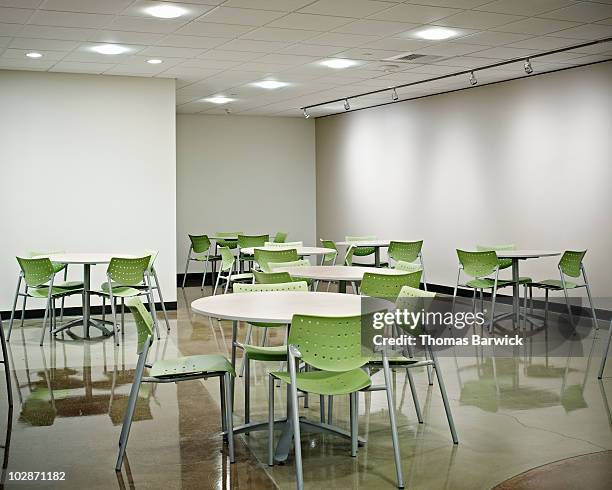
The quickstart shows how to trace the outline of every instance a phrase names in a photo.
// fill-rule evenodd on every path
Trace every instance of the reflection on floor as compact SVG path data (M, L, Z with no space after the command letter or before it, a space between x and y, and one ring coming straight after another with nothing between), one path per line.
M4 463L3 481L8 488L29 486L9 479L13 471L58 471L66 473L65 488L294 488L294 469L291 455L286 465L266 466L267 432L237 437L237 464L229 466L220 440L219 393L217 382L195 381L178 384L142 386L127 452L127 464L120 476L114 470L119 433L136 362L136 336L131 321L127 321L120 348L110 339L86 342L59 337L41 349L38 345L40 320L28 320L23 329L16 328L9 346L15 403L12 415L0 399L0 449ZM607 396L612 397L612 363L608 363L603 383L596 378L603 330L583 340L584 356L547 357L526 347L517 348L513 357L494 357L492 347L480 347L469 355L439 355L461 444L453 446L437 386L428 386L426 370L414 373L425 424L418 424L403 371L396 372L396 402L403 464L407 488L489 488L529 469L566 458L612 449L612 418ZM350 458L349 442L329 435L303 434L304 475L307 488L394 488L394 466L385 395L381 392L360 396L360 435L369 441L359 451L357 458ZM190 288L179 292L179 311L171 316L172 331L152 346L152 360L201 353L229 353L230 324L192 315L186 305L201 294L198 288ZM252 369L251 420L267 420L267 370L279 368L277 364L255 363ZM334 405L335 424L348 427L348 400L336 399ZM237 381L235 420L239 424L243 418L242 380ZM301 409L302 415L316 419L319 415L318 397L312 396L309 409ZM277 407L282 407L285 389L277 388ZM271 334L272 343L284 335L280 330ZM245 327L241 326L239 335L244 337ZM6 389L2 377L0 391Z

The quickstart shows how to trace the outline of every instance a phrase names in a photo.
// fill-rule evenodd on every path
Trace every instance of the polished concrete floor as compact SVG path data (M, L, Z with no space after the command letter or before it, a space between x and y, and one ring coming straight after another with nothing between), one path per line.
M128 314L121 347L115 347L112 339L84 342L61 336L41 348L38 344L40 320L27 320L23 329L17 325L9 345L15 403L8 433L6 429L8 416L5 400L0 401L0 452L5 461L4 482L7 488L236 488L294 488L294 469L292 455L285 465L266 466L267 432L237 437L237 463L229 466L220 436L219 391L217 380L146 386L141 390L123 472L119 476L114 470L120 428L137 357L135 332ZM395 392L403 466L407 489L487 489L525 471L559 460L612 449L612 416L608 399L612 400L612 361L608 365L603 382L596 378L605 326L603 330L585 339L585 354L577 357L536 357L518 348L513 357L494 357L492 347L481 347L469 356L439 356L459 436L459 446L452 443L437 383L429 387L425 370L414 373L425 423L419 425L403 372L397 372ZM368 441L352 459L349 442L329 435L303 434L305 488L395 488L395 474L385 394L380 392L360 396L359 434ZM170 314L171 331L152 346L151 360L201 353L228 353L232 325L193 315L185 305L202 294L197 287L179 291L179 310ZM267 371L279 365L257 363L252 372L252 420L267 420ZM66 472L64 482L18 482L10 480L11 472L48 471ZM348 400L337 399L334 406L335 423L347 428ZM310 397L310 407L300 412L313 420L319 417L318 397ZM238 379L235 422L242 422L242 381ZM282 407L285 389L278 387L276 407ZM4 377L0 378L0 392L5 390Z

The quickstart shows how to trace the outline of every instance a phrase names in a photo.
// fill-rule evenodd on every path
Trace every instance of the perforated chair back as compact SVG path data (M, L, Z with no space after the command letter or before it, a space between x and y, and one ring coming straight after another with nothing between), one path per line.
M278 283L258 284L248 284L238 283L234 284L234 293L264 292L296 291L301 292L308 292L308 284L304 281L297 281L295 282Z
M419 271L423 272L423 267L419 264L414 262L410 262L398 261L395 265L395 269L398 270L410 273Z
M285 242L288 235L286 232L277 232L274 238L273 242L276 243L283 243Z
M417 260L422 249L423 241L404 242L396 241L391 241L389 245L388 252L389 257L390 257L396 261L413 262Z
M253 272L255 279L255 284L270 284L287 283L292 281L291 275L287 272L266 272L254 270Z
M408 286L404 286L400 291L396 303L396 307L400 310L405 310L413 312L428 311L430 304L428 303L436 297L436 293L426 291ZM403 328L402 330L410 335L415 336L425 333L421 323L412 328Z
M234 265L235 261L235 257L231 251L230 248L221 246L218 249L220 253L221 257L221 261L220 268L221 271L226 272L230 271Z
M366 272L363 277L361 284L361 294L372 297L387 299L395 301L403 286L409 286L415 288L419 288L422 271L414 271L416 272L396 275L381 274Z
M559 269L566 275L572 277L577 277L581 274L583 258L588 250L584 250L582 251L565 251L562 256L559 263Z
M242 248L257 247L261 247L265 245L265 243L269 241L269 235L265 234L266 235L238 235L238 245Z
M150 261L150 256L146 256L137 258L130 258L112 257L107 270L107 274L118 286L133 286L141 284L144 280L145 273L148 269Z
M516 244L503 244L501 245L476 245L476 251L505 251L516 250ZM506 269L512 266L512 259L506 258L498 258L499 269Z
M373 254L375 251L375 247L367 247L355 246L352 253L356 256L365 256ZM345 241L350 243L351 242L355 242L371 240L375 240L378 238L372 234L368 236L345 236Z
M271 263L298 261L297 249L264 250L255 248L254 252L254 258L264 272L273 272L269 265Z
M41 256L56 254L61 254L65 252L65 250L54 250L52 251L30 251L27 253L28 257L32 258L36 257ZM67 264L58 262L52 262L55 273L59 272L67 267Z
M206 253L210 249L211 243L210 238L206 235L189 235L190 241L191 241L192 251L195 253Z
M308 364L320 370L339 372L348 371L362 367L369 359L362 355L361 336L362 316L340 317L327 317L304 315L293 315L288 340L289 344L295 346L300 351L302 360Z
M231 231L227 232L216 232L215 235L220 238L216 242L218 246L223 246L232 249L236 248L238 246L237 237L241 235L245 235L243 231L236 231L234 232ZM227 237L227 240L222 238Z
M457 253L458 259L463 268L464 272L471 277L479 278L488 276L492 274L497 270L499 262L495 251L468 251L457 249Z
M328 248L333 251L324 255L322 265L330 265L334 264L338 254L338 250L337 246L333 240L320 239L321 243L324 248Z
M309 266L312 264L308 260L304 259L297 259L299 260L284 262L269 262L269 266L272 272L273 272L280 268L287 267L300 267Z
M156 259L159 253L157 250L145 249L144 252L145 255L149 255L150 257L149 263L147 268L147 272L152 273L153 273L154 265Z
M16 257L22 272L26 284L30 287L35 287L43 285L50 281L53 277L55 273L52 263L49 258L30 258Z
M147 339L151 337L153 332L153 319L142 302L138 297L127 297L125 302L133 316L136 324L138 339L137 353L141 354L144 346Z

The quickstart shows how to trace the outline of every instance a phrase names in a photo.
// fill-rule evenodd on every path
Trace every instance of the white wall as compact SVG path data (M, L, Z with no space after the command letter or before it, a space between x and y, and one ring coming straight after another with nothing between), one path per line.
M425 239L424 250L429 281L450 285L456 280L456 248L465 247L471 250L477 244L515 243L523 249L589 249L585 262L595 296L612 296L610 257L612 249L612 143L612 62L601 64L544 75L320 119L316 121L317 171L317 232L319 236L339 239L346 234L377 234L380 238L401 239ZM558 258L521 262L522 273L538 278L556 277Z
M301 118L187 115L177 115L177 225L178 271L183 273L189 245L188 234L213 234L218 231L240 231L253 234L273 234L278 231L288 231L288 240L301 240L308 244L314 244L316 239L315 146L314 122ZM189 272L200 272L204 269L192 264Z
M18 268L15 256L30 250L53 250L140 253L145 247L160 250L157 266L166 301L176 301L175 236L175 89L173 80L130 77L77 75L10 71L0 71L0 207L2 230L0 261L0 310L11 309ZM94 266L91 284L97 287L104 278L106 266ZM71 266L71 277L82 277L82 266ZM45 308L42 301L29 301L28 307Z

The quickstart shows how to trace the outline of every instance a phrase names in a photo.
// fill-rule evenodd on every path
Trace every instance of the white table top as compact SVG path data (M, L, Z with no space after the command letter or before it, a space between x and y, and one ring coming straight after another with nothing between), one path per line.
M354 245L358 247L370 247L381 248L388 247L391 241L392 240L381 240L378 239L374 240L370 240L348 241L344 241L334 242L338 245L343 246L347 246Z
M236 293L204 297L193 301L191 305L192 310L196 313L221 319L254 322L276 323L283 324L290 323L294 314L302 314L326 316L355 316L361 314L361 297L357 295L351 295L338 293L286 291L288 292L268 292Z
M561 252L557 251L543 250L505 250L503 251L496 251L498 258L509 258L524 259L544 257L551 257L561 255Z
M239 249L244 254L249 255L253 255L255 248L263 250L285 250L296 249L298 256L319 255L323 255L327 254L334 253L333 249L321 247L311 247L307 246L301 247L295 247L289 246L287 247L250 247Z
M366 272L370 272L378 274L397 275L406 274L406 272L395 269L336 265L338 266L298 266L274 268L274 272L288 272L292 277L299 278L303 278L327 281L337 281L360 282Z
M35 257L37 258L48 257L51 261L56 262L70 264L102 264L109 263L113 257L132 258L136 258L136 256L134 255L118 253L56 253L54 254L42 255Z

